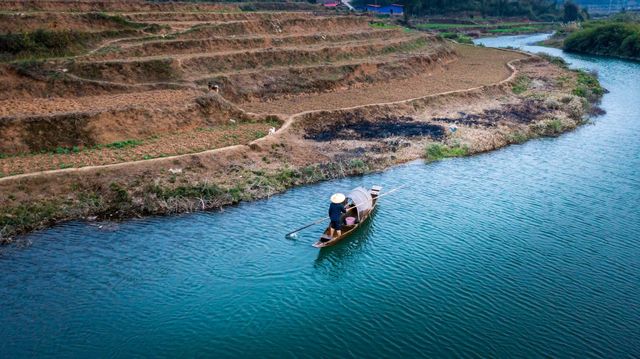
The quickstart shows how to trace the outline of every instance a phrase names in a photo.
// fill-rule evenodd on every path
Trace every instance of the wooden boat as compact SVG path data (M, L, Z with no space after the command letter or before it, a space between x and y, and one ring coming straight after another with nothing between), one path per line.
M355 232L359 226L367 220L375 208L382 187L378 186L373 186L370 190L360 187L353 189L347 196L349 203L347 206L347 212L342 217L343 224L341 234L342 235L331 238L330 234L330 223L320 238L313 246L317 248L322 248L334 245ZM354 217L356 222L352 225L344 224L347 217Z

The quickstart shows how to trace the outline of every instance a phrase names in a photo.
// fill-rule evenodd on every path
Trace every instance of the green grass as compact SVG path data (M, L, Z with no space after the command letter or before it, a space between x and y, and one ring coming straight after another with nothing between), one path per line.
M400 29L401 27L402 26L394 25L382 22L373 22L368 25L371 27L377 29Z
M564 127L562 123L559 119L552 119L551 121L547 122L547 128L550 132L554 134L557 134L561 133Z
M417 50L429 45L429 40L425 38L421 37L414 40L408 42L390 46L385 47L381 52L385 54L400 52L404 52ZM352 56L348 55L346 56L350 58Z
M531 125L531 128L534 133L539 136L550 136L554 137L559 135L565 131L566 127L560 119L554 117L554 118L549 119Z
M539 125L537 131L540 135L549 136L556 136L562 133L564 129L562 122L558 118L553 118L553 119L546 121Z
M256 139L261 138L266 136L267 134L266 132L261 130L258 130L253 132L253 136L252 137Z
M11 232L16 232L33 229L38 227L45 223L51 222L55 218L59 216L60 211L60 207L57 203L51 202L43 202L45 203L31 204L21 204L17 206L3 208L0 214L0 228L9 228Z
M77 55L87 51L87 49L104 39L121 37L130 35L136 33L136 30L125 29L123 30L111 30L96 32L82 32L71 30L52 31L43 29L38 29L31 32L14 33L0 34L0 61L32 60L59 57L65 57Z
M573 91L573 94L580 97L586 98L591 101L594 101L598 99L605 93L605 89L601 86L595 74L592 74L582 70L577 70L577 84Z
M440 160L445 158L456 157L463 157L469 155L469 149L467 145L460 146L462 145L447 146L435 143L428 146L425 150L424 156L427 161L435 161Z
M539 27L531 26L521 26L519 27L499 28L495 29L491 29L487 30L487 32L497 34L505 33L520 32L518 33L525 32L532 32L539 31Z
M519 132L513 132L515 133L511 133L506 136L509 143L516 143L518 144L523 143L529 139L529 138L525 133Z
M561 57L550 55L546 53L540 52L542 53L537 53L537 55L545 59L551 63L565 69L569 68L568 67L568 63Z
M435 30L441 30L464 29L470 30L471 29L489 30L494 29L520 29L524 28L531 29L535 29L538 27L551 25L554 23L547 23L549 22L542 23L520 22L503 22L505 23L489 24L465 24L443 23L428 23L415 25L418 29ZM510 30L514 32L518 30Z
M218 197L226 192L220 186L213 184L198 184L191 186L180 186L173 189L165 189L158 187L151 187L151 192L156 194L160 198L165 200L173 198L197 198L210 199Z
M524 75L520 75L516 77L515 81L512 86L512 89L513 93L518 95L523 93L527 90L529 86L531 81L530 78Z
M144 28L148 26L147 24L134 22L130 21L123 17L118 15L110 15L102 12L98 13L87 13L83 15L87 20L92 21L101 21L110 22L121 27L126 28L140 29Z
M473 44L473 39L470 37L463 34L458 33L454 32L443 32L439 34L442 38L453 40L459 43L469 44Z
M132 148L140 145L144 143L143 142L139 140L135 140L131 139L130 140L120 141L104 145L104 147L112 149L117 149Z

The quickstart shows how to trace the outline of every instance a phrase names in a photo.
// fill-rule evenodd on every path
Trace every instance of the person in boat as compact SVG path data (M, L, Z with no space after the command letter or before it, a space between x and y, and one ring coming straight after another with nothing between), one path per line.
M334 232L336 233L336 237L339 237L341 235L342 223L342 214L346 213L347 209L345 207L346 197L343 193L337 193L331 196L331 203L329 208L330 226L330 237L334 238Z

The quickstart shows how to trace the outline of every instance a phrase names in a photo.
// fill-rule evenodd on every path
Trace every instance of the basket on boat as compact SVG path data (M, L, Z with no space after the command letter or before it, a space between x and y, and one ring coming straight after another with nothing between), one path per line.
M346 217L345 219L346 225L354 225L356 220L356 218L354 217Z

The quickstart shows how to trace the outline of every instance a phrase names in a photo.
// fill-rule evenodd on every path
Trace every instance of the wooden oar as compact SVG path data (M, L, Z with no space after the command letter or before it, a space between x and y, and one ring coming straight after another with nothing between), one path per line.
M300 231L315 225L323 222L330 218L328 216L319 219L295 230L290 232L285 235L285 238L288 238L292 235ZM392 193L398 190L408 186L407 184L404 185L397 188L380 195L378 195L377 199ZM354 206L353 206L347 209L348 210ZM358 204L354 207L356 207L360 204Z
M286 234L285 237L288 238L292 235L300 231L315 225L323 222L330 218L328 216L319 219L311 223L297 229Z

